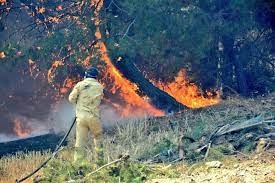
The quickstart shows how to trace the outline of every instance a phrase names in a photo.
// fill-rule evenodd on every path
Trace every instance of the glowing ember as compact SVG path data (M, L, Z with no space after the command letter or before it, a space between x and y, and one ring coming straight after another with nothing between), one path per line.
M6 56L4 52L0 52L0 59L4 59Z
M75 80L68 77L64 80L63 85L59 90L61 94L65 94L68 93L79 80L75 79Z
M39 71L39 70L37 66L36 62L32 61L34 60L29 59L28 61L29 67L29 71L31 76L34 76L35 71L38 75L39 73L38 74Z
M43 7L39 8L38 8L37 12L38 10L38 13L42 14L46 12L46 9Z
M62 5L58 5L56 8L57 11L59 11L63 10L63 6Z
M6 3L6 0L0 0L0 4L3 5Z
M144 100L141 96L139 96L137 92L138 88L137 85L124 78L120 71L116 69L111 60L108 54L106 46L101 40L101 33L99 27L100 21L99 16L99 12L103 5L103 1L99 0L93 0L91 5L97 5L95 12L94 25L95 23L96 29L95 36L98 41L95 46L99 53L101 59L106 65L106 73L103 79L109 80L113 81L111 91L114 94L118 94L127 104L122 106L119 104L112 104L121 111L121 115L125 117L143 115L148 114L156 116L160 116L164 115L164 112L152 106L149 102Z
M13 130L14 132L17 136L22 138L28 136L31 132L32 130L29 128L23 125L23 123L17 118L15 118L13 122L14 123Z
M209 92L206 93L206 96L203 96L202 92L198 90L200 89L193 83L189 83L184 70L180 70L177 76L175 77L173 82L169 82L165 84L158 82L152 82L155 83L157 87L164 91L173 97L179 102L191 108L199 108L214 105L219 103L220 101L220 96L218 92L215 93L215 95Z
M50 23L60 23L60 21L61 21L59 17L50 17L48 18Z
M57 60L58 61L54 61L51 67L48 71L47 77L48 75L48 81L49 83L53 83L53 81L55 77L55 73L58 67L63 65L65 64L61 61Z
M90 66L91 57L89 56L87 57L86 57L82 63L83 67L84 65L85 67Z

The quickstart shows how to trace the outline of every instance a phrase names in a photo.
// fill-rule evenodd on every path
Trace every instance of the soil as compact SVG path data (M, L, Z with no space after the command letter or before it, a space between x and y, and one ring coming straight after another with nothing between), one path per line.
M215 163L212 162L213 166L209 166L207 162L200 163L189 166L178 165L175 167L170 167L177 171L182 172L180 178L167 178L153 179L147 183L189 183L193 182L198 183L207 183L205 182L214 183L275 183L275 149L271 149L266 152L260 154L250 155L246 155L242 154L235 156L230 156L219 162L222 164L219 166L215 166Z

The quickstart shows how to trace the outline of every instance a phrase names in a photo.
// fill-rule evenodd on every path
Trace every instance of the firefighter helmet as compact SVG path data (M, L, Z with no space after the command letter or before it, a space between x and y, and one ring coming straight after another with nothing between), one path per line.
M85 78L95 78L96 79L99 73L97 69L98 68L92 67L88 68L85 72Z

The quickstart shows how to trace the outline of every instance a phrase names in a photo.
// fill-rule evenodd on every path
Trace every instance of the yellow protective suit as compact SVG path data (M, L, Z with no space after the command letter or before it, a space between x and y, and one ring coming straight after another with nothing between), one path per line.
M99 149L98 146L98 142L96 142L100 139L102 132L102 128L100 119L99 108L100 103L103 96L103 86L95 79L91 78L87 78L82 81L76 84L69 96L69 101L76 106L76 137L74 161L80 163L85 160L85 147L87 143L89 130L93 134L95 149Z

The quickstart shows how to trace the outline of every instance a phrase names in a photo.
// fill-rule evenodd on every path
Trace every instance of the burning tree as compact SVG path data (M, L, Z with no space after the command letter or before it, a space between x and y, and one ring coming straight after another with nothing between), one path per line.
M224 88L229 88L246 95L260 87L259 91L267 91L272 90L272 86L265 83L274 81L270 76L274 67L271 42L273 33L273 29L269 26L262 26L253 15L247 16L240 14L242 12L259 11L253 7L257 2L244 0L240 1L228 1L224 4L219 1L198 1L194 2L168 1L157 2L153 1L140 2L108 0L76 1L57 1L53 2L45 1L16 0L0 2L0 34L5 42L0 43L0 59L2 66L1 78L8 77L7 68L20 75L21 79L16 89L13 84L7 85L1 82L1 88L9 88L8 93L23 89L33 87L27 93L31 96L30 103L36 106L41 106L40 97L44 96L45 105L41 108L47 108L66 95L77 81L81 79L84 69L91 65L99 65L102 75L101 82L105 85L106 91L105 103L116 109L122 116L151 114L156 116L160 116L167 112L182 110L186 106L193 108L198 108L216 104L220 101L220 95ZM1 112L12 111L13 98L5 97ZM264 71L264 75L254 75L256 63L259 70ZM251 75L258 84L250 83ZM210 90L204 93L199 87ZM261 45L261 52L254 52ZM252 5L243 7L244 4ZM262 89L263 84L267 89ZM7 93L4 89L1 93ZM240 27L241 22L244 26ZM266 79L263 83L262 78Z

